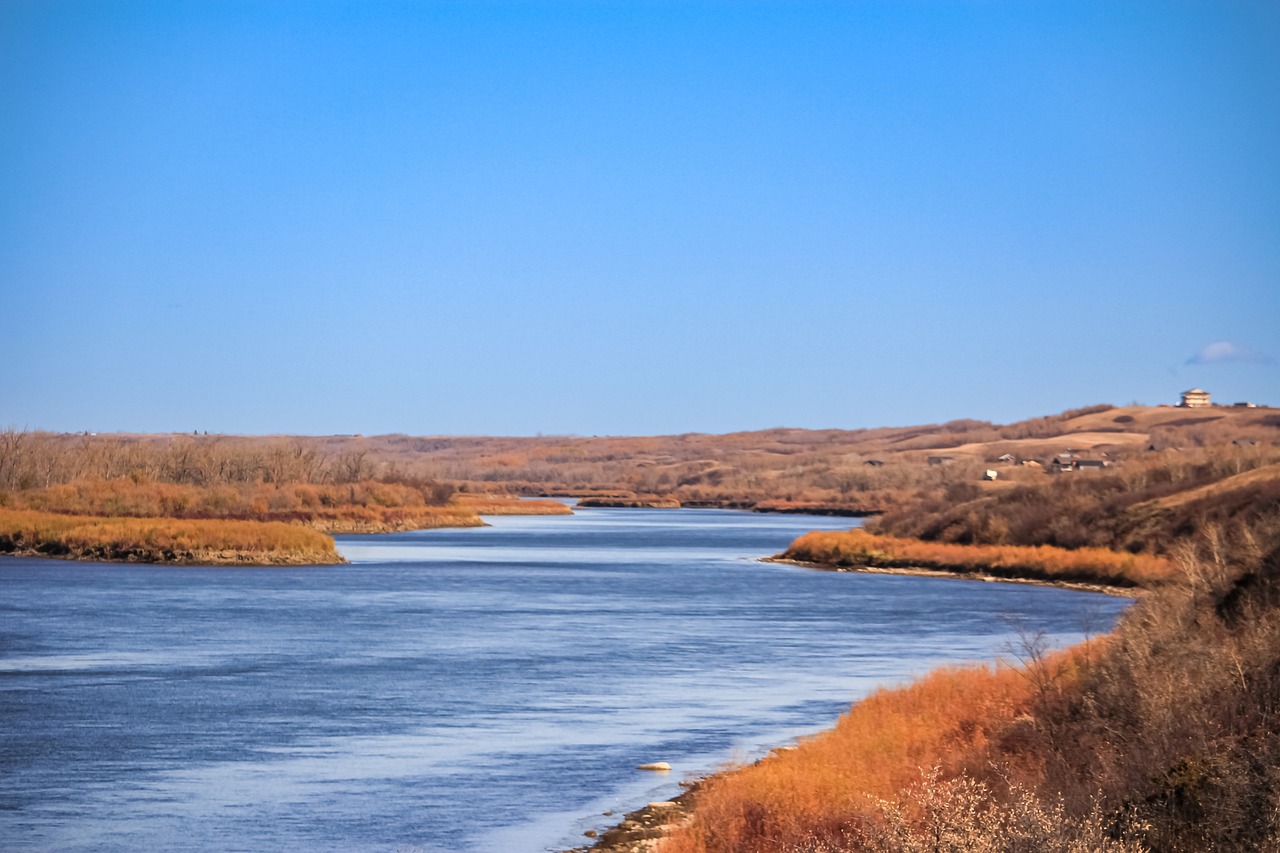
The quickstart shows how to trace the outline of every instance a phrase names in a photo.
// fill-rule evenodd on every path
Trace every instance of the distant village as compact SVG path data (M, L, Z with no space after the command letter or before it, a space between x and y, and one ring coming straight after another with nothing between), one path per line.
M1022 457L1009 452L986 461L1006 466L1018 466L1039 469L1050 474L1061 474L1105 470L1114 464L1107 451L1066 449L1047 459ZM1209 392L1198 387L1182 392L1176 407L1190 409L1217 408L1258 408L1254 402L1238 402L1226 405L1213 403ZM926 466L951 466L958 461L956 457L944 455L931 455L926 458ZM1000 478L1000 470L988 467L983 473L982 480L993 481ZM1231 444L1242 447L1256 445L1256 440L1251 438L1238 438ZM1146 447L1147 452L1164 451L1178 451L1173 447L1162 447L1152 443ZM880 467L885 463L881 460L873 459L865 461L867 466Z

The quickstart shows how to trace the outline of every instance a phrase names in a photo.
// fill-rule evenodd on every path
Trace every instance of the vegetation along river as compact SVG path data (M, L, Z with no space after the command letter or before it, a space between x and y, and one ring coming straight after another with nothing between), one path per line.
M703 510L596 510L569 517L495 517L488 528L338 537L350 565L276 568L214 568L78 563L19 558L0 559L0 843L5 850L135 850L139 849L469 851L512 853L564 848L616 820L603 816L678 793L677 781L829 725L853 698L943 664L1008 655L1020 623L1063 645L1110 626L1127 601L1064 589L913 577L831 573L758 562L809 529L845 529L850 520ZM651 761L669 761L674 771L666 777L634 769Z

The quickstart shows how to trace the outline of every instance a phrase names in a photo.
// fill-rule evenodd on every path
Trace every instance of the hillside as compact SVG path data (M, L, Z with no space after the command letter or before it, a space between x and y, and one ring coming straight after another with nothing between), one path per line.
M776 429L720 435L693 434L646 437L419 437L404 435L300 437L262 437L187 435L38 435L44 458L29 470L15 472L0 441L0 488L42 485L91 474L109 479L143 467L170 470L152 476L183 482L206 482L248 466L269 481L336 482L405 477L453 484L462 491L675 498L684 503L749 507L768 502L876 512L914 505L919 496L961 482L979 483L987 468L998 471L998 481L979 487L999 491L1008 482L1037 482L1041 472L1016 463L1030 460L1045 463L1062 452L1115 464L1228 447L1265 454L1280 440L1280 410L1228 407L1194 410L1167 407L1091 407L1002 426L972 419L932 425L853 430ZM1014 462L998 461L1003 454L1013 455ZM930 456L950 457L930 465Z
M952 853L1248 851L1280 849L1280 537L1280 503L1270 491L1224 522L1202 518L1173 547L1177 575L1162 577L1123 617L1113 633L1057 654L1048 653L1042 635L1024 635L999 665L937 671L904 687L882 690L853 705L834 727L755 763L701 780L664 820L666 837L658 853L895 853L946 850ZM792 546L808 557L864 564L881 554L892 560L894 543L866 533L810 534ZM1228 494L1248 494L1259 482L1274 483L1274 466L1222 478L1216 484L1161 498L1166 509L1185 509ZM1106 493L1085 490L1074 496L1080 517L1103 518ZM909 542L914 548L953 564L947 549L983 554L985 547Z
M684 505L885 516L872 525L883 534L965 544L1110 548L1161 553L1209 520L1228 526L1280 495L1280 414L1271 408L1089 407L1007 425L968 420L932 425L854 430L776 429L728 434L639 437L487 437L338 436L78 435L0 431L0 506L79 515L290 522L329 532L368 532L479 524L479 513L561 513L561 503L516 501L517 496L582 496L590 504L647 507Z

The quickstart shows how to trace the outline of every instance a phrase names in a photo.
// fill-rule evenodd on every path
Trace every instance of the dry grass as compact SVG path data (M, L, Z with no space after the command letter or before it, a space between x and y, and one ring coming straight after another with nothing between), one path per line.
M475 509L464 505L439 506L428 503L421 489L405 484L374 481L326 485L302 483L275 484L259 482L210 486L156 482L132 476L111 479L87 478L63 484L8 494L3 503L11 507L72 515L133 518L177 518L291 522L331 533L370 533L446 527L480 526L481 522Z
M848 531L817 531L799 537L782 556L786 559L842 567L924 568L967 573L979 573L1000 577L1096 583L1124 587L1140 587L1166 583L1178 577L1178 570L1170 560L1145 554L1129 554L1094 548L1070 550L1048 546L963 545L877 535L856 529Z
M300 526L274 522L148 518L110 518L69 515L23 510L0 509L0 551L88 559L126 560L143 562L327 564L341 562L330 537Z
M1251 470L1232 475L1198 488L1190 489L1150 501L1147 505L1139 504L1139 508L1146 506L1156 509L1169 509L1183 506L1189 503L1219 496L1232 491L1280 481L1280 463L1274 463Z
M1280 530L1280 515L1271 512L1233 541L1207 531L1181 548L1185 583L1164 585L1139 600L1110 636L1062 653L1046 654L1037 638L1025 638L1019 649L1023 667L940 670L905 688L881 691L854 706L832 730L755 764L710 778L696 793L691 820L660 848L663 853L1081 853L1097 851L1280 850Z
M833 729L806 740L793 750L776 752L760 762L708 780L698 794L693 820L662 846L663 853L763 853L786 849L802 849L804 844L832 843L863 834L873 823L878 799L893 798L920 776L921 769L939 765L950 771L962 770L966 757L983 750L992 736L1028 710L1033 696L1032 682L1014 669L977 668L939 670L907 687L878 691L852 707Z
M970 419L927 425L856 430L776 429L720 435L697 434L651 437L419 437L403 435L274 438L176 435L57 435L0 430L0 488L21 491L92 477L108 480L137 474L150 481L211 487L263 483L279 486L298 483L326 486L375 480L419 487L432 504L445 504L453 487L465 485L477 493L657 495L697 506L750 506L765 501L784 501L857 511L911 509L955 484L979 482L984 468L1005 451L1044 457L1072 448L1109 445L1110 460L1128 464L1143 457L1148 440L1183 450L1230 447L1232 439L1256 439L1259 449L1275 447L1280 416L1268 409L1216 409L1203 412L1164 408L1092 406L1003 426ZM925 465L926 455L956 455L957 464L944 468Z
M573 515L572 509L562 502L548 499L522 499L506 496L456 494L451 502L457 506L481 515L498 516L534 516Z
M581 498L577 505L584 508L658 508L665 509L680 508L682 504L678 499L649 495L639 495L631 497L599 497L595 496Z
M1074 432L1050 438L1005 439L964 444L952 448L948 452L972 454L987 458L1007 453L1013 453L1028 456L1050 456L1068 449L1086 450L1101 447L1115 446L1132 448L1142 445L1150 440L1147 433L1083 432Z

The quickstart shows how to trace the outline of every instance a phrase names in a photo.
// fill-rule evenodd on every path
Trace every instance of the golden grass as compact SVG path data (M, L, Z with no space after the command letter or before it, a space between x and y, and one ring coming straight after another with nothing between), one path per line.
M1280 463L1275 463L1239 473L1198 488L1186 490L1172 495L1150 501L1140 506L1146 506L1159 509L1179 507L1192 502L1221 495L1230 491L1260 484L1280 482Z
M961 769L971 755L980 754L995 736L1028 708L1035 687L1022 672L1006 668L943 668L904 688L877 691L851 708L832 729L801 742L795 750L777 751L758 763L712 777L699 789L691 821L662 844L661 853L761 853L768 850L797 849L813 838L836 838L856 832L874 818L875 799L890 799L920 777L921 768Z
M84 559L126 560L144 562L327 564L341 562L331 538L305 527L277 522L151 518L111 518L48 513L29 510L0 509L0 550Z
M206 487L153 481L142 478L119 477L111 479L84 478L43 488L13 493L11 505L45 511L90 515L156 517L254 517L260 520L271 520L266 516L341 507L419 508L429 506L421 491L408 485L370 481L348 484L264 483L260 482Z
M296 523L329 533L371 533L447 527L481 526L482 522L473 508L457 505L443 506L428 504L421 490L405 484L370 481L339 485L254 483L205 487L122 477L113 479L87 478L40 489L11 493L7 498L10 507L73 515L98 517L214 519Z
M659 508L666 509L682 507L681 501L675 498L647 495L641 495L633 497L584 497L578 500L577 506L585 508Z
M281 521L293 521L326 533L378 533L441 528L474 527L482 526L483 522L473 509L462 507L386 507L346 506L334 508L323 508L278 514L274 517Z
M530 516L573 515L572 509L559 501L547 499L521 499L512 497L483 495L467 495L457 494L452 500L453 504L482 515L501 516Z
M1151 586L1177 579L1178 571L1171 561L1150 555L1122 553L1098 548L1063 549L1049 546L963 545L877 535L857 529L846 531L818 531L799 536L782 556L786 559L842 567L924 568L966 573L975 572L999 577L1074 582L1084 582L1127 587Z
M1141 446L1150 440L1147 433L1090 432L1072 432L1066 434L1045 438L1003 439L962 444L948 449L947 453L964 453L986 458L997 455L997 451L1004 452L1022 451L1024 455L1051 456L1069 448L1080 450L1109 446L1118 446L1132 448Z

